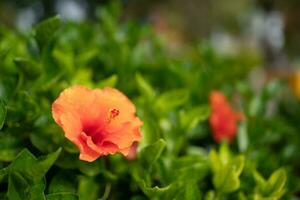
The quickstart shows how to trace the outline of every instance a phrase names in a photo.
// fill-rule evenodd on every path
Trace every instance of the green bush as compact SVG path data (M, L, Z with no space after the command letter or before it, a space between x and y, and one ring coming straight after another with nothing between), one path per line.
M219 56L205 41L191 46L186 51L175 54L169 51L166 43L154 33L149 25L131 20L120 22L121 12L119 4L112 3L109 7L97 10L97 22L74 23L64 22L57 16L46 20L35 26L31 33L22 33L0 26L0 195L1 199L22 200L30 199L65 200L80 199L84 200L103 199L214 199L246 199L263 200L291 198L300 190L299 177L293 175L299 167L298 154L299 150L298 121L300 111L298 102L290 95L281 95L288 88L284 82L272 81L259 91L252 90L247 80L248 72L260 62L258 58L244 52L234 57ZM115 87L126 94L133 101L137 108L137 114L144 123L142 130L142 140L139 145L137 159L130 161L118 154L100 158L92 163L78 160L78 149L64 137L63 131L53 120L51 114L51 104L63 89L75 84L84 85L92 88ZM240 107L247 118L239 124L237 137L232 144L216 144L212 139L212 132L209 126L210 107L208 103L208 94L215 89L222 90L228 97L239 96ZM273 102L277 106L273 114L268 114L268 105Z

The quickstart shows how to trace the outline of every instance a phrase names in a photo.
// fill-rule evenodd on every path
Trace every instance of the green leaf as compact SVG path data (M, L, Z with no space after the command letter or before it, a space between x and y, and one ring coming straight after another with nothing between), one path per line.
M266 183L266 180L262 177L260 173L255 170L253 172L253 176L255 181L259 188L263 188Z
M7 109L6 104L0 97L0 130L2 129L4 124L7 112Z
M160 139L154 143L147 146L142 149L139 154L139 158L144 166L150 168L157 160L160 156L164 149L166 145L166 142L162 139Z
M245 161L245 157L243 155L239 155L233 158L232 159L230 163L230 166L231 164L234 168L236 174L239 175L241 174L244 167Z
M150 199L173 199L177 186L175 183L173 183L163 187L159 187L157 186L151 187L146 185L145 181L141 180L138 182L141 189Z
M276 199L280 199L282 195L283 195L285 191L285 187L287 179L285 170L283 169L279 169L274 172L273 173L267 181L265 181L261 175L256 171L253 173L257 186L256 185L255 199L272 198Z
M140 144L140 147L143 147L147 145L151 144L155 142L161 138L160 129L155 119L153 119L153 117L148 116L144 116L143 120L144 122L144 123L141 129L142 130L143 138Z
M22 188L27 188L30 186L27 182L25 178L24 178L18 173L13 173L9 175L9 182L7 194L8 198L12 200L20 200L27 199L28 193L27 195L25 191L19 190Z
M269 192L267 193L278 196L277 195L277 193L280 193L281 195L281 191L284 190L285 185L287 180L286 173L284 169L279 169L272 173L272 174L270 178L268 179L267 183L267 187Z
M166 92L159 96L155 102L155 108L160 112L168 112L177 107L182 105L187 101L189 97L189 93L187 90L183 89L176 89L174 90L173 90Z
M31 182L20 174L21 173L15 172L11 172L9 175L8 189L7 194L9 200L45 200L44 192L45 186L44 180L41 180L38 182L33 183Z
M45 185L43 177L56 160L60 152L60 149L53 153L46 156L41 157L37 159L25 148L18 156L8 167L9 178L7 196L8 194L9 199L16 200L41 200L45 199L44 193Z
M179 158L175 159L172 163L173 174L177 174L177 176L173 176L174 180L181 181L189 182L194 180L197 181L202 179L207 175L209 171L208 160L199 156L186 156Z
M141 74L136 74L135 79L136 77L137 86L139 91L145 98L150 100L150 101L154 98L155 94L155 92L151 85L149 84Z
M213 179L213 183L215 188L219 191L223 193L229 193L233 192L239 188L240 186L240 181L238 175L235 171L235 169L233 166L227 165L224 167L216 173L214 174Z
M84 85L88 87L92 87L93 86L91 78L92 76L92 71L93 70L84 68L82 69L78 69L76 72L75 76L73 78L72 84L77 85Z
M39 158L37 159L26 149L22 151L12 163L9 167L11 173L12 172L17 172L21 174L24 177L28 178L29 180L33 180L33 182L37 182L41 180L44 176L46 173L54 163L58 157L61 151L61 149L59 149L55 152Z
M223 165L224 165L228 164L231 160L231 153L229 149L228 144L226 142L226 141L222 143L219 151L219 158L222 164Z
M197 124L205 120L209 117L210 113L210 107L206 105L204 106L200 106L194 107L189 110L180 113L180 118L182 128L189 131L196 127Z
M56 31L60 28L61 24L61 20L59 16L55 16L55 17L50 18L43 21L37 25L36 24L35 31L35 37L38 43L38 44L41 49L46 45L47 45L52 38Z
M55 194L50 194L46 195L46 199L49 200L79 200L78 196L76 194L68 193L53 193Z
M99 194L100 186L93 177L80 176L79 179L78 191L79 199L85 200L86 199L93 200L97 200L100 195Z
M245 158L242 155L236 156L231 155L231 153L226 143L223 143L220 148L219 153L219 154L213 149L210 153L210 161L213 173L213 182L214 186L218 192L223 193L230 193L236 191L240 186L240 182L239 177L244 167Z
M220 192L225 193L229 193L233 192L239 188L240 186L240 182L239 177L244 167L244 163L245 161L244 156L240 155L233 158L227 162L223 163L218 169L218 170L214 172L213 179L213 183L216 189Z
M109 77L100 81L98 81L100 82L96 84L96 87L102 88L105 87L115 87L118 81L118 77L117 75L113 75Z
M222 166L222 164L219 158L219 156L216 150L214 149L213 148L210 152L209 156L211 165L213 172L215 172L219 171Z

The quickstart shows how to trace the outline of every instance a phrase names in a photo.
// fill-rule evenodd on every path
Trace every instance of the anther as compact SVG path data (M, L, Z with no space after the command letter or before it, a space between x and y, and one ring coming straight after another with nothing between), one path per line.
M112 109L110 112L110 118L112 119L118 116L120 111L117 109Z

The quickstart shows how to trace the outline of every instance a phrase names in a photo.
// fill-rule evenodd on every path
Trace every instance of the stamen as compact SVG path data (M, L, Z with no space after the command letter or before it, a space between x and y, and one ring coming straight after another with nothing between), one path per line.
M118 116L120 112L118 109L112 109L110 112L110 119L112 119Z

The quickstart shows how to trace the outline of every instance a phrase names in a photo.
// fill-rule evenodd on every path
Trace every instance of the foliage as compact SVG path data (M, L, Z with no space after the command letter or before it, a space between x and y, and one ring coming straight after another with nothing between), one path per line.
M300 147L297 132L300 111L299 102L290 95L279 96L278 93L286 91L286 83L275 81L271 82L258 91L252 90L247 80L247 73L260 62L250 55L242 54L235 57L225 57L216 54L205 41L191 47L186 51L175 54L169 51L166 43L152 31L149 25L132 21L120 22L121 12L119 4L113 3L106 8L97 9L98 20L93 23L80 23L62 22L59 17L50 18L34 27L32 32L27 34L1 27L0 32L0 164L0 180L1 186L0 193L1 199L45 199L49 200L60 199L159 199L271 199L290 198L299 190L299 177L291 175L300 167L297 155ZM51 103L64 88L75 84L80 84L95 88L109 86L118 88L131 98L137 107L138 116L145 122L142 129L143 139L139 145L137 160L130 161L119 155L103 157L91 163L78 160L78 149L65 139L62 131L54 122L51 116ZM212 139L208 121L210 110L208 103L208 94L213 89L221 89L231 98L238 93L241 107L247 119L240 124L237 138L234 143L217 145ZM270 114L268 107L272 102L279 108Z

